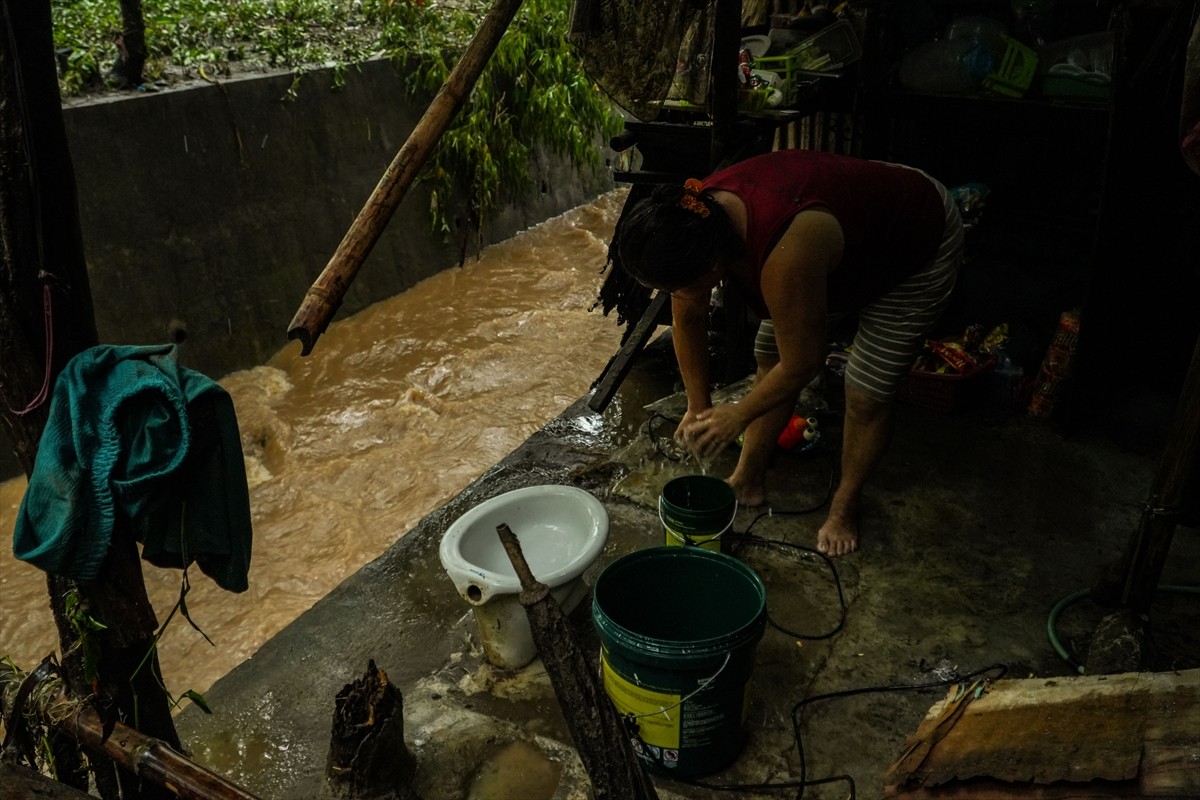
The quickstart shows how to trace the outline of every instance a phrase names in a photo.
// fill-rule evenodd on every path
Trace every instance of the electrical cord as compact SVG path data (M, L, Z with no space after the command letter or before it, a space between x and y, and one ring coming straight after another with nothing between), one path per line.
M789 549L816 556L824 561L829 570L838 597L839 617L837 624L829 631L817 634L803 633L791 630L777 622L767 609L767 623L777 631L794 639L812 641L827 640L840 633L844 626L847 614L847 610L843 590L838 572L829 557L813 549L781 540L776 540L743 534L734 536L745 543L780 549Z
M965 686L975 678L990 672L997 672L990 680L999 680L1008 672L1004 664L994 664L966 674L928 683L882 685L842 690L808 697L796 703L792 708L791 715L799 765L799 775L797 780L754 784L732 784L724 785L693 781L687 783L698 787L717 791L740 792L757 792L790 789L798 789L795 800L802 800L807 787L840 782L848 784L850 800L856 800L856 785L851 775L845 774L808 779L806 758L804 753L802 731L803 716L805 708L816 702L873 693L885 693L934 689L957 684Z
M812 696L798 702L792 709L793 730L795 734L800 766L799 782L801 786L795 800L802 800L805 786L841 781L848 782L851 800L857 796L853 779L848 775L831 776L813 781L807 781L807 771L801 735L801 726L804 708L813 703L826 700L872 693L886 693L902 691L916 691L943 687L955 684L966 684L974 678L989 672L997 671L991 680L998 680L1007 673L1007 666L1000 664L994 664L967 674L930 683L874 686L845 690Z
M678 462L683 460L684 454L673 448L671 453L664 449L662 444L663 438L656 433L655 424L660 421L671 423L677 427L680 421L659 412L653 412L645 424L646 433L652 444L656 453L671 461ZM668 439L673 441L673 435Z
M847 783L850 800L856 800L856 785L851 775L843 774L809 779L803 746L802 727L804 709L815 702L870 693L928 690L966 682L987 672L998 671L993 679L1000 679L1008 669L1003 665L994 665L963 675L929 683L875 686L844 690L808 697L792 706L791 716L799 764L798 780L749 784L716 784L697 781L681 781L695 787L728 792L755 792L797 789L796 800L802 800L806 787L837 783ZM836 567L829 557L817 550L780 539L773 539L751 534L752 529L763 519L775 516L797 516L813 513L825 507L832 497L836 469L831 462L828 483L821 499L809 507L793 510L773 510L758 514L742 533L730 529L730 554L736 556L745 545L769 547L812 555L822 560L829 570L838 597L839 621L830 631L817 634L806 634L793 631L779 624L767 613L768 625L780 632L795 639L814 641L831 639L843 629L847 614L844 593ZM655 422L664 421L678 425L678 421L656 411L646 422L646 430L657 453L673 461L681 461L682 457L665 452L655 431Z

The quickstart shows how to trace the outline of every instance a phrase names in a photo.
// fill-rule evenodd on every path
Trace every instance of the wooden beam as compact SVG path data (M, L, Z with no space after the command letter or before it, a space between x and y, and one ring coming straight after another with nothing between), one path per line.
M588 403L590 409L598 413L603 412L611 402L617 390L630 371L637 356L645 346L657 327L657 320L670 298L670 294L666 292L658 292L653 298L626 341L614 356L598 380L593 394Z
M710 87L712 126L712 137L708 171L712 171L725 160L736 143L734 133L738 109L738 49L740 42L741 20L741 0L717 0L714 23L713 54L711 61Z

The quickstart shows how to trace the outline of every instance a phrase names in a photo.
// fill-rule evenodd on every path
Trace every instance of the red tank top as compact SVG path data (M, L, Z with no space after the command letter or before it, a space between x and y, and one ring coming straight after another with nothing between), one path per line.
M945 226L945 205L936 187L925 175L907 167L808 150L792 149L756 156L717 172L704 181L704 189L732 191L745 203L747 214L747 262L730 273L758 315L770 318L760 287L761 271L769 253L794 215L811 206L826 207L841 225L845 242L843 259L828 277L828 307L831 312L853 311L878 298L929 261L936 254Z

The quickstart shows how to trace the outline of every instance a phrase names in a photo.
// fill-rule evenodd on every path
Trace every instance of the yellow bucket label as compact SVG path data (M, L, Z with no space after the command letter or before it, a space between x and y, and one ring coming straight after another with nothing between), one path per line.
M656 747L678 751L680 744L681 695L660 692L638 686L615 672L602 652L601 657L604 686L621 716L632 715L638 718L639 734L643 743Z
M716 533L691 536L692 546L712 552L721 552L721 541L719 537L724 531ZM687 536L666 527L666 544L670 546L681 546L687 544Z

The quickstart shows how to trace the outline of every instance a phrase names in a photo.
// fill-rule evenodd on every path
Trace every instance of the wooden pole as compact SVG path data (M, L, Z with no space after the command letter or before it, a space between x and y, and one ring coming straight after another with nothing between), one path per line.
M0 425L8 432L17 459L27 475L32 472L38 443L48 416L48 393L57 374L74 354L98 343L80 227L75 178L68 147L55 69L50 12L48 4L0 0L0 167Z
M102 720L92 707L82 707L78 712L68 717L62 724L63 729L77 738L85 747L104 754L120 766L153 784L164 787L177 796L186 800L257 800L256 796L248 792L182 755L160 740L143 734L119 722L115 726L110 736L104 737Z
M1168 555L1175 527L1188 499L1188 493L1196 484L1197 453L1200 449L1200 339L1198 339L1179 399L1166 445L1137 530L1129 546L1127 570L1121 604L1139 613L1147 613L1154 598Z
M631 739L615 707L603 687L594 662L586 656L573 633L566 616L546 584L536 580L524 556L519 541L506 523L496 529L506 554L518 577L521 587L519 601L525 609L534 643L552 684L571 737L590 780L593 800L658 800L655 787L634 750Z
M98 342L80 226L76 184L68 144L55 66L49 3L0 0L0 198L0 426L7 430L18 459L27 476L33 472L40 438L48 420L49 396L58 375L73 356ZM75 696L95 695L97 704L111 715L139 713L142 729L160 739L178 744L166 694L149 670L134 672L151 647L157 623L145 591L136 542L128 529L119 529L97 580L81 584L59 575L47 575L49 602L57 626L67 683ZM94 682L85 673L79 635L65 613L66 598L75 592L105 630L98 632L99 672ZM51 740L60 781L84 789L89 783L77 754L57 749L56 739ZM110 763L92 759L91 768L101 797L117 797L119 776ZM147 800L168 796L163 789L128 786L122 796Z
M289 326L288 340L299 339L302 344L302 355L308 355L340 305L346 292L410 186L471 91L521 4L521 0L496 0L477 33L418 123L383 175L321 274L311 286Z
M669 292L657 292L629 335L627 340L613 357L598 380L593 394L588 403L589 409L600 414L607 408L622 383L631 371L637 356L644 348L658 326L658 321L670 299Z
M724 165L725 160L735 148L734 131L738 110L738 46L740 39L742 5L740 0L717 0L714 23L713 53L711 61L710 83L712 128L712 137L710 145L709 171Z

